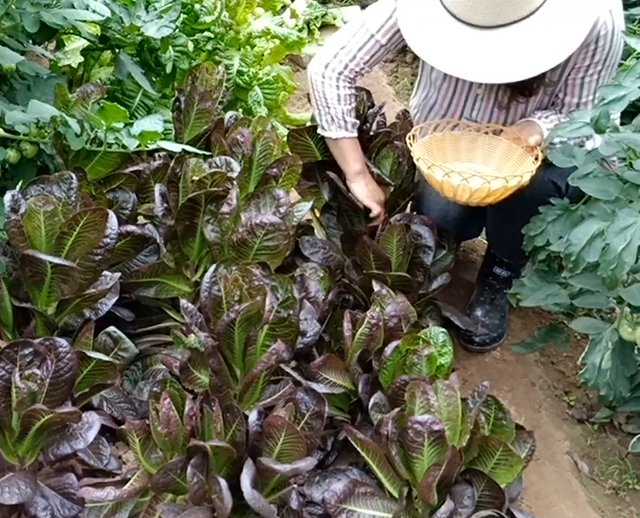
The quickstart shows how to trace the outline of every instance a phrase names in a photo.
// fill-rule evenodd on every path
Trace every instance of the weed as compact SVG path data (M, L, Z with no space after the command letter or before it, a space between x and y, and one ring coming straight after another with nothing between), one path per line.
M572 408L576 405L578 397L574 395L567 395L564 397L564 401L566 405Z
M635 467L626 459L621 457L605 459L599 456L597 462L595 470L598 479L608 493L613 494L624 499L630 491L640 491L640 480Z

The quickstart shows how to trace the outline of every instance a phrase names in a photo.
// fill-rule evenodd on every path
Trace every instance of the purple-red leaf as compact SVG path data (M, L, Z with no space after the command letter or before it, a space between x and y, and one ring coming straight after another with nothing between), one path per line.
M272 214L256 214L249 215L236 229L230 238L230 250L232 258L237 262L262 263L267 264L273 270L280 266L290 252L294 244L295 233L293 228L284 220Z
M224 433L229 443L240 456L244 455L247 447L247 428L245 416L243 412L238 406L231 404L222 407L224 426Z
M371 485L356 481L351 481L347 485L340 493L340 497L334 504L329 506L329 513L334 518L347 518L353 515L354 511L364 516L375 516L385 518L392 518L400 508L400 500L389 498L378 487Z
M132 500L139 496L147 489L152 476L143 470L139 470L123 485L117 485L97 487L85 486L80 488L78 492L78 497L84 499L87 504L99 504L123 501Z
M187 444L188 438L179 408L176 407L176 402L174 401L170 390L165 390L160 394L159 398L152 398L149 402L149 415L150 429L156 443L166 453L181 453Z
M435 416L427 415L409 417L400 434L400 440L407 457L408 463L416 484L423 479L426 472L432 467L440 462L447 452L448 448L444 426Z
M506 495L500 485L483 472L475 469L466 469L461 475L461 479L473 487L476 493L477 497L474 508L474 512L489 511L494 511L503 512L506 508L508 504Z
M265 419L262 429L262 456L272 459L284 464L289 464L299 460L305 457L307 453L307 446L304 437L295 425L282 416L273 414Z
M37 489L37 485L35 472L29 471L23 471L14 473L6 473L0 479L0 504L9 506L22 504L31 500L34 496Z
M199 453L189 461L186 473L186 480L188 487L188 493L189 501L192 505L197 506L206 504L208 486L207 475L207 467L208 465L206 453Z
M367 311L358 324L352 339L347 344L346 340L344 346L347 354L346 363L350 369L354 369L360 354L364 351L369 351L373 354L383 345L384 333L383 316L379 310L372 308ZM345 311L345 319L347 313Z
M91 468L103 470L114 473L121 471L121 463L114 454L110 443L103 436L98 436L87 448L77 451L75 454Z
M281 340L277 340L263 355L245 378L241 387L240 392L241 396L245 395L251 388L254 382L262 375L270 371L276 367L281 363L288 361L291 357L292 353L291 349Z
M332 271L338 271L343 268L345 259L338 246L329 241L310 236L304 236L299 239L299 244L301 252L310 260Z
M149 486L151 490L158 494L167 493L178 495L183 495L187 493L189 489L187 478L187 468L189 464L189 459L185 457L179 457L168 462L156 473L152 477Z
M331 354L326 354L309 364L308 373L309 377L312 381L325 389L327 393L332 393L336 394L354 391L355 389L351 375L343 361L338 356Z
M89 411L84 413L80 422L75 424L70 424L54 436L47 444L42 454L43 458L46 462L51 462L70 455L89 446L97 436L102 424L101 418L94 412Z
M306 457L292 463L286 464L281 463L273 459L263 457L259 457L256 461L257 467L259 472L266 471L277 475L285 480L301 475L305 474L314 469L317 463L317 459L310 457Z
M390 272L392 266L389 258L381 247L377 243L364 234L360 239L356 247L356 254L364 272Z
M233 503L232 495L226 480L215 474L212 474L209 478L209 488L210 494L216 514L216 518L228 518L231 514Z
M23 410L30 406L41 404L49 408L55 409L63 405L70 396L73 385L78 375L78 362L74 351L68 342L60 338L49 337L36 340L16 340L5 345L0 352L0 427L6 429L11 426L10 417L15 410L12 406L12 401L17 401Z
M326 399L318 392L308 387L298 389L284 401L284 405L293 404L295 411L292 422L302 434L306 443L308 452L315 450L318 445L327 420L329 409Z
M255 465L251 459L246 459L241 475L240 482L242 493L246 502L257 514L263 518L279 518L275 506L271 505L263 495L256 489L257 483L257 473Z
M466 516L470 516L473 512L475 508L478 496L474 486L465 482L462 482L455 485L452 489L450 494L450 498L458 515Z
M216 66L210 63L201 63L190 72L186 87L177 94L173 107L173 116L176 133L176 139L180 142L185 144L193 140L212 127L216 119L219 101L224 90L225 78L225 68Z
M332 500L330 496L334 487L339 489L343 487L351 480L356 480L364 483L375 484L374 480L369 477L361 470L353 466L345 466L347 467L331 468L323 470L315 470L309 474L301 490L307 501L320 505L327 499Z
M388 396L392 407L399 407L406 404L408 413L412 415L420 415L425 413L429 413L431 408L429 400L422 397L422 392L426 393L426 389L430 386L428 380L421 376L417 376L401 375L391 385L387 391ZM420 398L415 400L415 403L419 403L419 406L414 407L414 401L410 400L412 392L411 387L417 387L420 391Z
M378 391L369 399L368 409L370 417L374 425L375 425L385 416L391 411L391 407L387 398L382 391Z
M214 510L209 507L194 507L189 505L164 503L159 506L160 518L214 518ZM216 518L225 518L217 516Z
M79 486L78 481L73 474L68 473L51 478L44 478L38 481L38 488L33 499L25 504L25 510L27 515L39 518L75 518L81 513L83 508L82 501L78 496Z

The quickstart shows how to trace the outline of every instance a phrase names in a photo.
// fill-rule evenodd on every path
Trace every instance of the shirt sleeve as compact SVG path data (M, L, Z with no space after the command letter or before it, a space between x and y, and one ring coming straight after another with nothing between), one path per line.
M599 87L611 81L617 70L622 54L623 46L624 16L620 9L616 8L600 18L579 50L575 59L575 63L554 97L548 109L539 110L533 113L526 119L536 122L541 128L546 138L554 127L560 123L569 120L571 112L592 109L596 101L596 95Z
M379 0L364 11L359 18L349 23L330 38L311 61L308 68L309 91L320 134L328 138L344 138L357 136L358 122L355 117L356 109L356 81L362 76L367 73L387 55L400 49L404 43L397 21L396 12L396 0Z

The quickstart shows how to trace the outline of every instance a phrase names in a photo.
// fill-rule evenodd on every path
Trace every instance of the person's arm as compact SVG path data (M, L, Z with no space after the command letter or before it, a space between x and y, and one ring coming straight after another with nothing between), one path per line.
M307 71L311 99L321 135L330 139L358 137L358 122L355 116L356 90L356 81L384 59L388 54L401 48L404 41L398 26L396 16L396 0L379 0L362 12L360 17L349 23L330 38L311 61Z
M617 7L601 18L589 35L576 56L576 62L554 97L549 107L535 112L521 122L535 122L540 128L542 136L545 140L553 128L560 123L565 122L569 119L571 113L578 110L588 110L594 107L598 88L611 81L615 74L622 55L623 45L624 17L621 10Z
M349 187L355 196L369 209L376 223L384 214L384 195L373 179L367 168L365 158L358 140L358 122L356 118L356 81L392 52L400 49L404 42L396 20L396 0L379 0L363 12L360 18L348 24L331 37L309 64L308 77L310 96L320 134L324 136L334 157L346 176Z

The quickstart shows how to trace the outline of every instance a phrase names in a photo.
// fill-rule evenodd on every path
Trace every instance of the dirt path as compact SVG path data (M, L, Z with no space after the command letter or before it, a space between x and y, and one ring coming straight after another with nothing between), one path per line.
M526 339L539 327L545 323L545 315L534 311L516 311L512 318L508 338L500 350L488 355L478 356L459 351L457 357L457 368L468 390L485 380L490 381L493 392L507 404L518 421L536 433L537 451L534 461L525 474L524 508L538 518L598 518L602 516L593 509L590 499L578 478L575 465L567 453L571 451L570 426L576 426L565 417L565 409L554 395L545 373L534 356L523 356L511 352L510 345ZM444 295L447 300L461 309L472 294L475 276L479 264L483 246L480 242L467 245L463 251L455 271L455 280Z
M578 423L570 414L569 401L573 403L586 397L577 382L577 358L582 347L579 343L574 351L561 354L551 352L525 356L513 353L510 346L532 336L536 330L549 322L548 316L539 311L518 310L513 313L508 339L499 351L485 356L471 355L459 350L457 357L457 368L468 390L485 380L491 381L493 392L505 401L522 424L535 431L538 444L535 460L526 472L522 507L537 518L640 518L640 496L637 491L640 487L635 466L626 463L619 452L625 448L608 435ZM415 69L415 60L400 55L376 68L359 83L371 90L377 103L385 102L387 114L390 118L405 105L411 90L411 77ZM466 244L456 268L454 281L443 296L450 303L462 309L470 296L484 246L481 241ZM304 72L300 71L297 78L301 89L291 102L291 110L300 112L309 110Z

